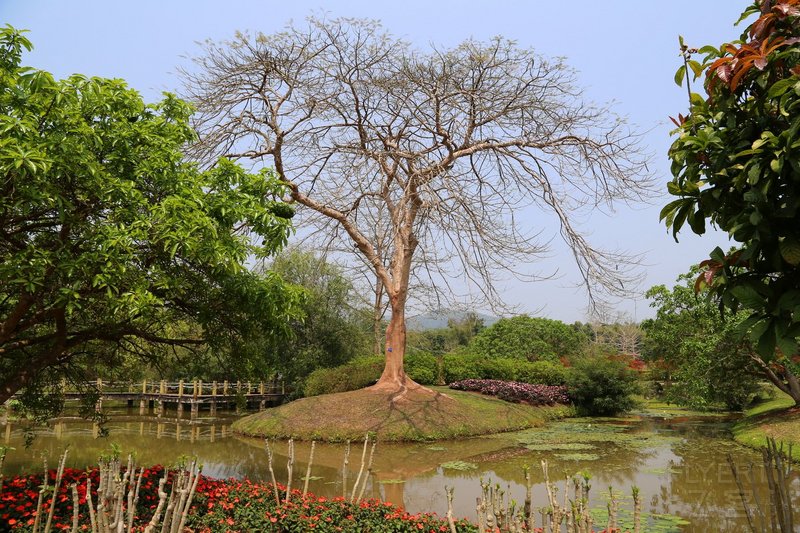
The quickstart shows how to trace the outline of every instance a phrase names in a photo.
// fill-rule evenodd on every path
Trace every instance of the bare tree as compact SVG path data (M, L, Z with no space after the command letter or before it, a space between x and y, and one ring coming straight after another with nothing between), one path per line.
M193 69L184 70L187 96L197 105L196 127L200 135L196 156L205 160L221 155L271 166L289 188L291 199L338 234L371 266L389 300L391 313L385 341L386 366L375 390L404 390L419 386L404 375L403 362L406 340L405 314L413 275L428 275L435 285L463 275L486 301L498 301L497 271L525 275L527 263L547 250L538 233L520 225L521 214L529 207L551 215L572 252L590 299L620 294L636 280L631 256L592 247L573 220L590 210L613 209L613 201L639 201L648 193L651 179L636 136L609 109L584 102L573 72L560 61L549 61L500 37L486 43L469 40L452 49L420 51L386 33L377 22L351 19L323 20L311 18L305 26L288 25L285 31L271 35L237 34L231 42L207 42ZM380 250L372 240L375 220L385 215L390 227L389 246Z

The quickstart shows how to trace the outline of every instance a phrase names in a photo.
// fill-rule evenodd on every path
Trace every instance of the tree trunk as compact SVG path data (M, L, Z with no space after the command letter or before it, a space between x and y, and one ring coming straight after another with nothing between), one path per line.
M763 375L780 390L790 396L796 406L800 406L800 381L788 366L784 366L779 370L772 368L757 355L751 353L750 358L756 362L761 368Z
M391 310L392 314L386 332L384 351L386 364L383 373L373 389L378 390L389 390L403 392L411 385L418 385L407 377L404 371L404 357L406 345L405 299L395 294L390 294Z
M376 276L374 292L373 315L373 354L377 356L382 353L382 324L384 313L384 305L383 301L384 293L384 287L380 276Z
M796 406L800 407L800 381L796 375L792 372L790 368L786 367L784 373L785 373L790 396L794 401Z

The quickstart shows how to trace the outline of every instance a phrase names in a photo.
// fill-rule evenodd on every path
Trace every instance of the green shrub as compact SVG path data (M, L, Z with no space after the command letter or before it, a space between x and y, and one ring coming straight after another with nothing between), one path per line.
M482 377L477 365L478 358L471 356L460 354L445 354L444 359L444 378L446 383L451 383L468 379L481 379Z
M609 416L632 409L637 405L633 395L640 393L638 378L635 372L629 369L624 361L614 360L602 357L580 359L569 374L569 394L575 405L582 411L590 415Z
M452 383L468 379L493 379L507 381L515 381L535 384L552 385L563 385L567 383L569 370L558 363L554 363L547 361L538 361L532 362L521 359L504 357L490 358L475 355L453 354L447 354L444 358L444 374L446 383Z
M564 385L568 383L570 370L559 363L554 363L547 361L537 361L533 362L526 362L520 366L519 373L514 380L528 383L550 385Z
M407 353L404 360L404 368L407 375L416 382L425 385L432 385L436 384L437 379L437 361L436 357L428 353L422 352L416 352L411 354Z
M309 374L304 386L304 396L308 397L317 395L351 391L366 387L375 383L380 376L384 366L384 359L380 357L365 357L355 359L347 364L336 367L318 369Z

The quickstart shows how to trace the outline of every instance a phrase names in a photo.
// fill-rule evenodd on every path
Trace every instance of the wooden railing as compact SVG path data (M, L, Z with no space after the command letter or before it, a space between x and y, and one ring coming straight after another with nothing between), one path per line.
M266 381L220 381L205 382L201 380L186 381L182 380L176 382L161 380L145 380L138 382L105 381L99 377L95 382L83 382L80 387L72 388L64 381L62 385L62 392L70 394L78 394L88 389L94 389L102 394L126 394L161 395L187 397L209 396L266 395L285 395L284 382Z

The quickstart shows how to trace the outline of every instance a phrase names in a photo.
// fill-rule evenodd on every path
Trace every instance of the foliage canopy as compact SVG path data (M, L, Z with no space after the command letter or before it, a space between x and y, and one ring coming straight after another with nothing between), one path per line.
M468 348L470 352L491 358L504 357L526 359L531 361L544 360L558 362L559 358L574 356L581 352L588 342L586 335L572 327L556 320L537 318L522 315L511 318L505 318L479 332L473 339Z
M697 275L697 268L690 273L680 276L676 285L670 291L663 285L652 287L646 294L656 311L656 317L643 322L642 326L646 334L644 358L655 365L662 362L670 372L669 378L676 382L675 386L668 388L666 394L671 401L698 409L704 409L716 403L722 403L731 410L744 408L758 388L757 378L759 369L751 357L753 350L751 343L738 331L748 313L740 312L724 320L713 302L695 294L692 285Z
M680 84L690 70L697 79L705 73L706 98L690 91L690 111L687 117L679 116L677 134L669 152L674 177L667 189L678 198L663 208L661 215L675 236L687 222L693 232L703 234L706 220L725 231L739 244L730 255L717 248L702 265L703 271L696 281L696 290L707 285L723 309L751 311L741 329L749 330L764 365L773 363L789 370L786 385L800 404L800 386L796 377L797 338L800 334L800 229L797 222L800 211L800 9L797 0L758 1L745 11L740 21L756 13L758 17L735 42L692 50L681 42L685 63L675 77ZM690 59L695 52L706 55L701 62Z
M273 274L258 278L243 266L248 255L266 256L282 248L291 229L290 210L278 199L285 189L267 170L254 175L223 159L207 172L186 161L180 148L195 138L188 121L192 108L168 93L162 102L149 106L122 81L74 75L58 82L47 72L22 66L22 54L32 46L22 33L8 26L0 30L0 275L0 404L23 386L33 391L40 385L93 368L128 352L152 358L151 346L222 346L256 331L282 332L296 311L300 292ZM193 335L181 336L180 331L193 330Z

